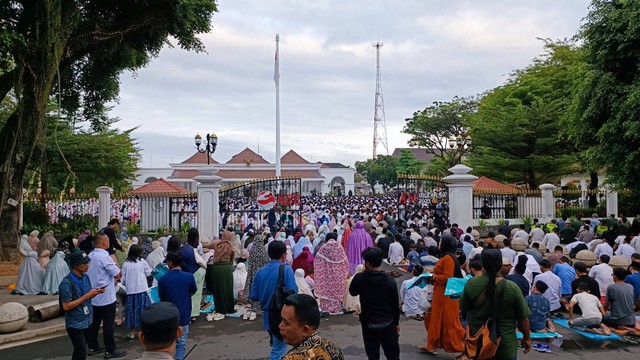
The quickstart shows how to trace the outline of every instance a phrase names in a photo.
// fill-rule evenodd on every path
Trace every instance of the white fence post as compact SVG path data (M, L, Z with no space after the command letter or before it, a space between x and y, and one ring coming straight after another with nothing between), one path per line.
M617 218L619 214L618 209L618 193L610 188L606 188L606 216L612 215L612 214Z
M99 229L105 228L110 220L111 196L113 189L107 186L101 186L96 189L99 195L98 209L99 213Z
M456 223L463 229L469 226L473 225L473 186L472 182L479 178L468 173L473 169L462 164L458 164L448 170L453 174L442 178L448 183L449 207L449 220L451 224Z
M546 223L550 221L555 218L555 212L556 208L555 204L555 200L553 192L556 187L554 185L547 183L538 186L541 191L542 203L542 218L538 220L542 223Z
M214 235L218 235L219 231L219 221L220 217L219 210L219 194L221 177L215 175L216 169L207 171L209 174L202 175L194 177L194 180L198 182L197 187L197 223L201 242L208 243L213 239Z

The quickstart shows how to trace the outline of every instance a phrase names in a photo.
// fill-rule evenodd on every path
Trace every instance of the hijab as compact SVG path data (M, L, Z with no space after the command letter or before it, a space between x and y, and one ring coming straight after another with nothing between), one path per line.
M454 277L463 278L461 269L460 264L456 256L457 246L457 240L450 234L446 234L442 236L440 243L440 248L442 257L446 256L450 256L454 260L455 264L454 273Z
M305 294L310 296L314 296L309 285L305 279L305 271L302 269L297 269L295 272L295 281L298 288L298 294Z
M19 267L18 278L16 286L16 291L21 294L26 295L37 295L42 291L43 283L43 277L44 275L38 262L38 254L34 251L28 251L25 259ZM67 273L69 271L67 266Z

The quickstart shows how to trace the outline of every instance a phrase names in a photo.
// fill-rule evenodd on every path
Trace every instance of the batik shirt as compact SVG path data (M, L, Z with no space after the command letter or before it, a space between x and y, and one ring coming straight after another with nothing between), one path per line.
M331 341L323 338L316 332L315 332L289 350L282 360L343 360L344 358L342 350Z

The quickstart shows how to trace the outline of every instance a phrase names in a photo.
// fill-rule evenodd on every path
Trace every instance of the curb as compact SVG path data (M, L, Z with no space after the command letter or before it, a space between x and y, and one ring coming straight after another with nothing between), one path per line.
M0 350L39 341L45 340L45 338L51 338L61 336L66 333L65 322L59 324L33 329L20 331L15 333L0 335Z

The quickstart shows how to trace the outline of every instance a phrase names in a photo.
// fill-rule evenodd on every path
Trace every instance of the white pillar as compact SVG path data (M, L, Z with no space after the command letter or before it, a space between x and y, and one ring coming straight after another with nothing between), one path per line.
M546 183L539 186L540 191L541 189L542 205L542 218L538 220L542 223L546 223L551 221L555 216L555 212L556 208L555 203L555 199L553 193L555 186L548 183Z
M214 235L218 235L219 231L219 192L223 178L215 175L216 169L209 171L201 171L205 175L195 176L193 180L197 181L197 195L198 199L197 208L197 223L201 242L208 243L213 239Z
M617 192L609 188L607 188L606 199L606 216L608 216L612 214L617 218L619 214L618 209L618 196Z
M453 174L443 178L448 184L449 206L449 220L451 224L456 223L463 229L473 224L473 186L472 182L479 178L468 173L473 169L462 164L458 164L448 170Z
M111 194L113 191L113 189L107 186L101 186L96 189L99 195L98 207L99 213L99 229L105 228L110 220L110 208Z

